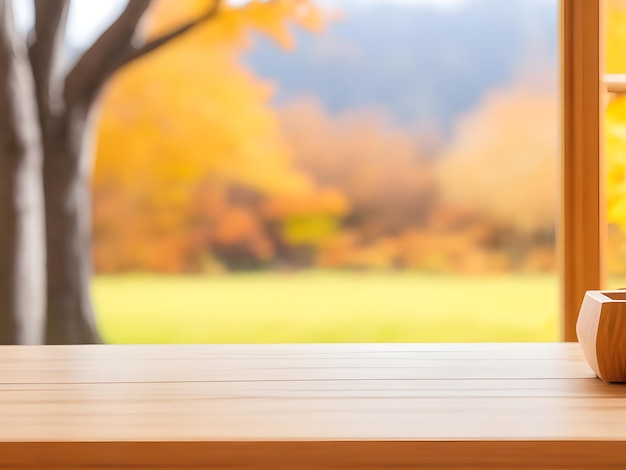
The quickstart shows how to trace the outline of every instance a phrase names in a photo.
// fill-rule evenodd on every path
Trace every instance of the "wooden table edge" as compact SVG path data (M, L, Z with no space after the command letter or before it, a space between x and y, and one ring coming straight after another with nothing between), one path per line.
M279 470L316 469L455 468L578 468L583 469L626 468L626 441L616 440L589 441L567 440L481 440L477 441L459 440L440 441L436 440L371 440L295 441L245 441L113 442L0 442L0 469L74 469L139 468L180 469L265 469Z

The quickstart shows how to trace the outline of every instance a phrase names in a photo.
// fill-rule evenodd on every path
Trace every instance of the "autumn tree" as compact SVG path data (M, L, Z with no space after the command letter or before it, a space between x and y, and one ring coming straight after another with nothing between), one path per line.
M293 169L292 155L269 103L274 88L271 84L256 77L239 60L240 53L248 47L239 31L243 14L246 23L262 27L285 47L289 47L289 36L281 35L281 18L285 13L276 9L254 12L251 5L247 11L227 10L222 12L222 18L211 27L197 29L159 53L121 71L111 83L102 99L102 117L98 130L97 161L94 176L94 249L96 268L103 272L142 270L165 272L199 272L217 259L229 267L267 263L276 251L265 230L266 220L261 209L261 201L287 200L292 201L317 197L318 190L307 177ZM168 23L183 21L175 15L195 15L174 2L163 2L153 13L152 29L169 29ZM306 27L315 28L316 24L307 20Z
M374 109L364 109L333 115L329 113L313 98L301 98L289 103L280 110L282 127L294 151L294 160L296 167L312 177L317 183L327 187L336 188L345 194L350 202L351 210L346 223L348 227L357 228L364 238L370 240L380 236L396 233L411 225L419 225L426 217L433 205L435 183L430 163L421 154L418 143L408 130L400 126L395 126L384 112Z
M501 238L500 243L508 247L509 254L517 264L522 261L533 241L539 238L553 244L558 192L558 170L557 166L558 144L558 110L554 92L542 90L521 82L506 88L489 92L478 106L460 119L457 123L453 141L437 164L437 178L444 202L470 210L484 218L500 230Z
M72 0L34 0L35 22L26 42L16 29L10 0L0 0L0 106L3 111L0 133L0 238L0 343L40 342L44 335L47 343L91 343L100 342L89 293L91 274L91 194L90 189L95 123L98 117L98 102L103 88L119 70L192 31L217 26L241 33L249 22L280 40L287 40L286 32L280 26L285 18L306 16L309 10L305 1L292 0L254 1L237 8L220 4L219 0L193 0L189 2L163 2L165 8L184 5L183 13L173 14L161 29L143 27L153 4L160 3L152 0L130 0L120 15L95 41L67 71L62 64L67 15ZM36 320L43 308L44 279L46 279L45 336ZM45 259L42 228L45 220Z

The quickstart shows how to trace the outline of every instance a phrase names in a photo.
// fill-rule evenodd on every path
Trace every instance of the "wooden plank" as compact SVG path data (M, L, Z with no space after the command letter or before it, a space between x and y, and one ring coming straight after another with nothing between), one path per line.
M0 347L0 468L226 468L297 469L440 468L626 468L626 386L602 384L589 369L577 344L554 343L548 344L431 344L99 346Z
M626 447L623 442L566 441L558 442L534 441L446 442L402 441L370 441L292 442L195 442L157 443L153 442L131 443L122 442L76 443L0 443L0 469L19 470L41 468L60 470L95 469L134 469L157 468L162 470L205 469L311 470L316 469L332 470L433 469L465 469L469 470L502 469L621 469L626 467Z
M292 440L458 440L589 440L626 439L626 391L606 397L546 396L520 393L483 395L472 393L462 395L443 392L438 396L399 396L382 392L375 396L360 396L356 393L339 396L296 396L292 393L279 396L218 397L202 393L201 387L163 387L118 384L114 387L38 392L2 392L0 441L154 441L169 442L195 440L209 441Z
M571 347L550 343L540 345L492 344L478 345L474 348L460 344L414 345L379 345L373 344L335 345L295 345L181 346L177 345L149 346L135 346L5 347L0 357L0 383L56 383L188 381L326 380L339 379L362 380L462 379L517 378L570 378L590 376L590 370L584 361L578 344Z
M561 64L562 86L562 208L560 220L560 244L561 275L563 280L562 305L564 314L563 333L565 341L576 341L575 326L580 305L587 290L598 290L603 288L605 271L606 219L606 204L604 192L603 131L604 112L602 82L604 71L604 0L561 0Z
M201 394L206 399L241 398L278 399L285 398L416 398L469 397L575 397L581 398L594 397L622 397L622 387L609 390L595 379L584 378L577 380L547 379L498 379L376 380L347 380L343 379L312 381L214 381L135 383L39 384L0 384L0 391L5 392L12 391L21 393L19 399L35 392L41 396L65 391L79 392L83 395L99 396L92 391L97 389L100 395L110 393L115 397L129 389L134 393L141 392L145 389L165 395L181 396L184 392L193 395ZM10 396L4 393L4 399Z

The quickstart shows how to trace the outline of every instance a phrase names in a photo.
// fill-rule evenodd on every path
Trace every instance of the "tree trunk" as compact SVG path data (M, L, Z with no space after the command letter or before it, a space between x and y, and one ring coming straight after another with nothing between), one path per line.
M11 8L11 0L0 0L0 344L41 344L43 328L44 292L44 237L41 168L41 142L38 124L33 79L25 47L15 30Z
M90 185L92 152L91 143L92 127L89 122L90 105L74 104L61 117L50 125L44 136L44 181L47 241L47 297L46 340L47 344L84 344L101 342L97 329L90 294L90 283L92 274L91 243L91 194Z

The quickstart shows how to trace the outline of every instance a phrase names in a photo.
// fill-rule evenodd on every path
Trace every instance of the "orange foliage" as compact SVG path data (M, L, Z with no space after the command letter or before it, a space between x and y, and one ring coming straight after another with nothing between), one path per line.
M393 128L381 113L360 111L336 116L330 115L311 98L298 100L281 109L282 126L295 154L295 164L318 184L341 189L349 199L350 211L345 218L343 228L327 235L319 245L317 264L326 267L381 268L400 267L438 272L499 272L513 268L534 271L554 268L553 234L557 195L557 109L554 95L526 84L521 84L489 95L458 124L453 141L443 155L431 160L421 157L419 144L407 128Z
M497 224L513 228L527 234L554 229L558 191L558 109L555 94L536 91L521 84L508 89L490 92L479 106L461 119L457 125L455 139L438 166L438 179L444 198L452 204L468 208L487 217Z
M206 238L202 225L202 215L192 211L200 207L191 203L193 192L208 181L220 189L231 184L241 184L270 195L311 194L316 190L307 178L292 168L290 151L283 139L277 122L267 105L273 88L259 80L237 62L241 42L247 27L262 26L263 32L270 33L290 19L306 22L305 16L313 11L306 1L250 2L242 7L227 7L214 19L122 70L112 81L103 100L94 181L94 256L97 269L107 271L138 269L177 271L195 269L207 248L198 243ZM159 34L206 10L213 0L159 1L154 9L150 28L152 34ZM219 240L244 240L244 232L259 232L258 223L238 210L222 208L227 216L218 226ZM261 257L272 255L266 244L250 234L248 241ZM217 202L215 194L205 202L204 211Z
M367 232L368 237L376 237L422 221L431 206L434 189L434 181L430 164L420 156L417 143L405 130L393 128L380 113L361 111L332 117L312 99L300 99L283 108L280 113L284 132L294 151L296 167L312 177L318 184L328 187L341 188L350 201L354 221L351 225Z
M553 229L557 191L557 108L553 95L520 83L490 94L457 124L452 143L441 156L423 155L426 148L409 129L392 125L383 113L373 110L331 115L312 98L298 99L274 113L268 104L273 88L252 75L238 61L249 26L264 32L288 48L292 44L285 25L289 20L314 29L320 27L319 13L305 0L252 1L240 7L226 6L218 17L119 73L110 86L103 101L94 184L94 257L98 271L151 270L170 272L199 271L218 261L233 269L282 265L389 269L396 267L441 272L497 272L509 269L546 270L554 265L554 248L542 238ZM152 35L160 34L207 10L213 0L158 1L149 26ZM517 260L509 245L520 242L523 258ZM431 136L430 148L440 149Z
M291 216L325 214L341 217L347 215L349 208L349 203L345 195L336 189L321 189L316 192L279 196L269 199L264 205L262 209L263 215L270 219L282 219Z

